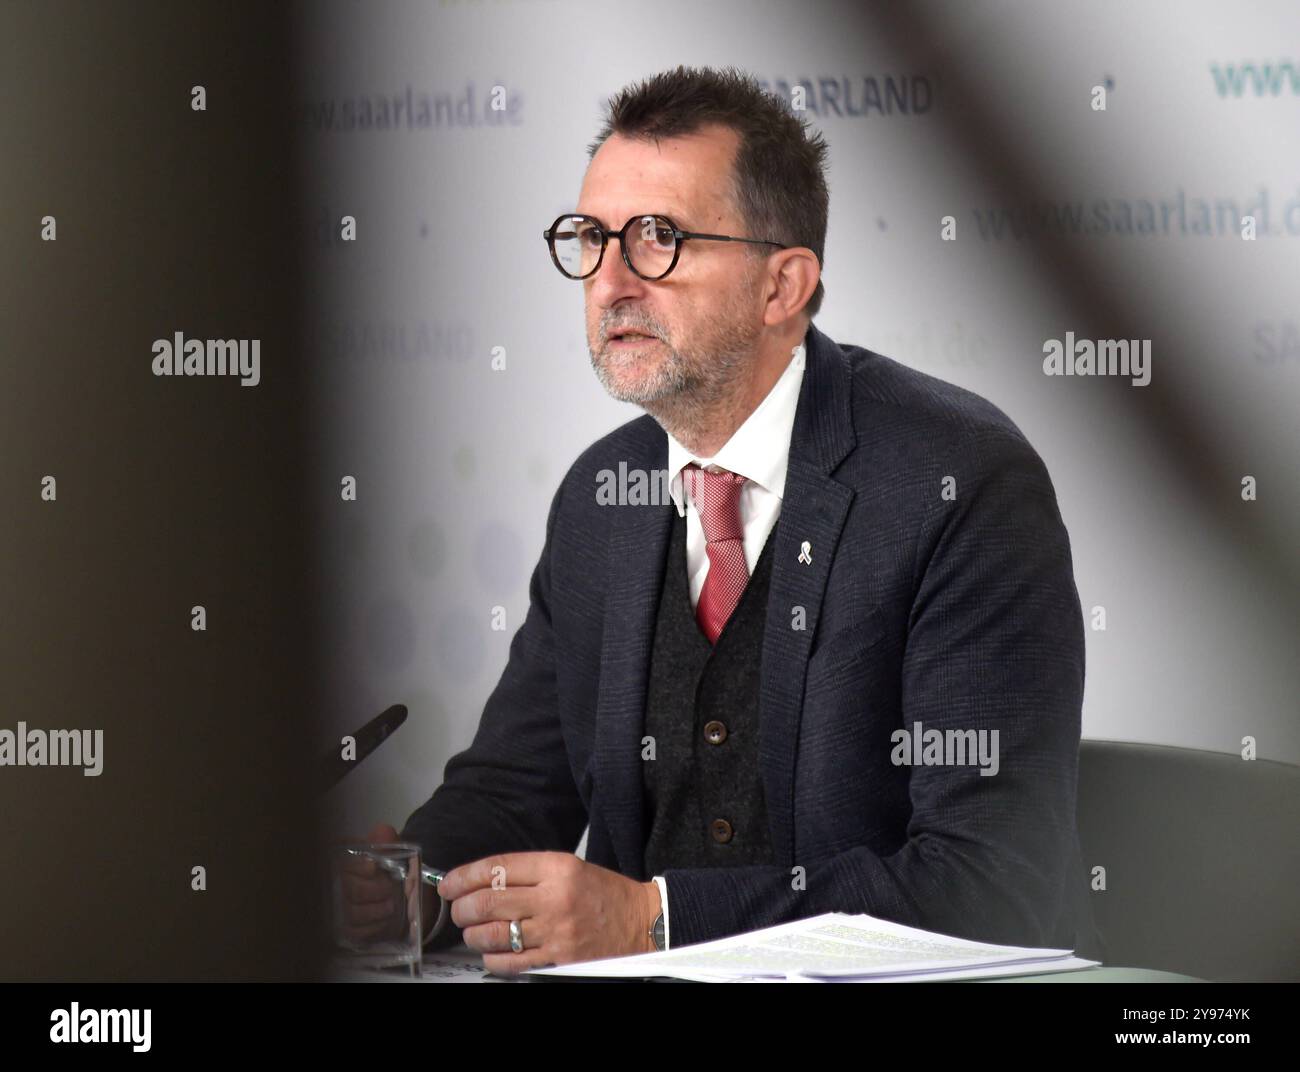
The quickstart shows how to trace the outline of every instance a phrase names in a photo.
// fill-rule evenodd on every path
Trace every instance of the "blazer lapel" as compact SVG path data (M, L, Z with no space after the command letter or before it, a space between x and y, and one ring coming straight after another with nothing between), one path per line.
M621 873L640 876L644 866L644 802L641 752L649 671L657 612L674 505L613 505L608 548L608 566L593 761L593 811L605 822ZM653 453L627 461L629 469L639 467L653 473L667 467L667 438L661 430Z
M761 664L759 752L773 853L778 862L793 862L794 767L803 705L802 701L809 651L819 618L829 570L855 492L828 476L857 444L852 422L850 372L841 348L810 324L805 346L805 370L793 427L787 473L772 567ZM803 629L792 628L796 607L803 607Z

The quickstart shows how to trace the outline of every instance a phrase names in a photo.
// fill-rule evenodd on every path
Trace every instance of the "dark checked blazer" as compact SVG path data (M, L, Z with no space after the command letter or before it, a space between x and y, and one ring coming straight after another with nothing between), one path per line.
M1087 910L1075 822L1076 774L1084 674L1083 628L1066 533L1045 465L1011 420L983 398L857 346L839 345L811 325L777 533L761 658L760 763L774 864L666 871L672 947L831 911L861 913L976 940L1071 948ZM448 761L442 783L402 831L443 869L498 852L575 849L589 822L588 860L642 881L646 838L642 757L647 676L673 505L599 505L596 494L601 470L666 468L666 434L645 415L611 432L584 452L565 476L550 507L544 549L530 581L530 606L470 747ZM977 767L893 765L893 731L921 729L998 730L1000 771L988 778ZM802 542L811 544L811 565L799 561Z

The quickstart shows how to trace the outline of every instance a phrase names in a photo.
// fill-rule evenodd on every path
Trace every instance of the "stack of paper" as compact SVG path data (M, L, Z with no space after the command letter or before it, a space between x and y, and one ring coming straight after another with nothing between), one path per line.
M865 915L831 913L713 941L657 952L534 969L526 974L619 978L665 977L710 982L848 982L935 981L1067 971L1096 966L1098 962L1075 958L1070 950L1029 948L979 943L913 928Z

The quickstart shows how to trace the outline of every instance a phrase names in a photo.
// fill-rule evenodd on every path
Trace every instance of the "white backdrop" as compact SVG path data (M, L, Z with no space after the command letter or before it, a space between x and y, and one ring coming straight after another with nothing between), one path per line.
M359 833L375 821L401 822L438 785L446 758L468 743L521 620L552 494L568 465L587 444L640 411L606 398L589 368L580 287L553 270L540 231L575 202L604 99L625 84L678 63L742 67L775 89L806 82L809 121L829 140L831 205L820 329L977 391L1007 411L1046 460L1071 537L1081 603L1106 608L1107 630L1088 629L1084 735L1237 752L1245 735L1257 737L1260 757L1300 763L1295 613L1300 306L1300 61L1300 9L1293 4L920 4L910 9L925 33L889 34L873 5L838 3L446 2L306 5L301 117L308 178L301 225L317 270L312 326L325 431L318 445L322 612L331 669L323 728L336 738L395 701L411 708L411 722L331 796L337 825ZM1056 336L1129 337L1121 322L1153 341L1151 387L1042 375L1042 340ZM1004 163L1045 202L1047 242L1013 236ZM870 79L885 97L886 79L911 88L913 107L862 110ZM1084 230L1058 234L1052 222L1078 205ZM1269 232L1249 243L1238 232L1247 211ZM358 477L358 501L339 500L342 475ZM1241 501L1240 478L1257 477L1258 501ZM338 220L356 217L356 241L339 240ZM940 241L942 216L957 219L957 241ZM1091 109L1091 88L1107 87L1107 111ZM487 109L493 86L504 87L506 111ZM1198 199L1208 203L1209 233L1198 233ZM493 607L504 607L508 629L492 630ZM504 347L506 370L492 371L493 348ZM1145 204L1154 206L1155 232L1143 231Z

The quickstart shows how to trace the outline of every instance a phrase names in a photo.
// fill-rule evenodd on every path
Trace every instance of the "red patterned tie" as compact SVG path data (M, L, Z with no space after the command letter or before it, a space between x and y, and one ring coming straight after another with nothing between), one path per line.
M740 493L747 478L725 470L711 472L691 463L683 469L683 478L700 516L705 537L709 568L696 607L697 622L711 643L715 643L738 603L749 579L743 544L743 530L739 509Z

